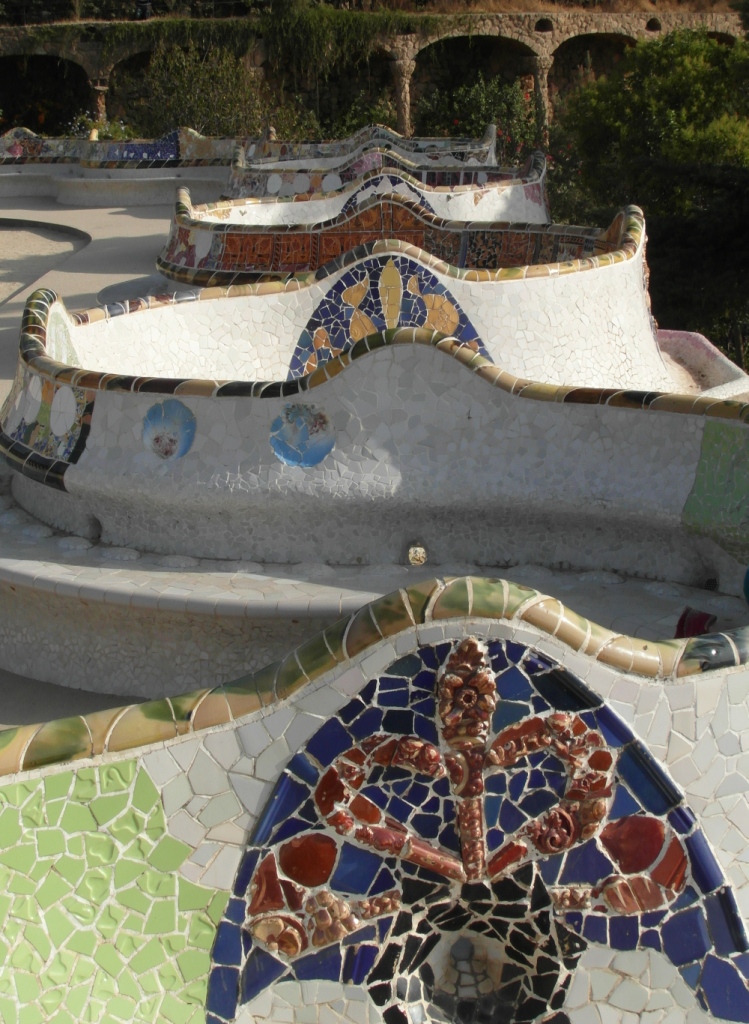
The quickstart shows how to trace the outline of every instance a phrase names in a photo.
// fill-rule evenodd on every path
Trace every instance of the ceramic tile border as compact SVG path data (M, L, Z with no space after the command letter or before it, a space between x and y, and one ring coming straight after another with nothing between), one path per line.
M232 721L287 698L346 661L362 656L382 643L413 627L441 626L447 620L463 619L482 620L489 625L502 620L528 624L544 636L619 672L671 682L696 674L735 667L749 662L749 627L685 640L649 641L613 632L573 612L555 598L499 578L451 577L420 582L372 601L297 647L285 659L229 684L175 697L63 719L55 722L17 727L0 732L0 777L53 764L144 747Z

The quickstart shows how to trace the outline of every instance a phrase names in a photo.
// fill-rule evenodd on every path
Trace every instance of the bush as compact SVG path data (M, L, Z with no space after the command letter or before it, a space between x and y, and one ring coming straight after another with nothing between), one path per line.
M63 136L88 139L91 131L96 128L99 141L123 141L138 137L137 133L133 127L126 124L121 120L108 120L103 122L98 120L90 112L81 112L63 130Z
M452 91L433 90L419 101L416 108L415 119L416 135L459 136L481 137L489 123L497 124L497 156L500 163L513 163L524 153L538 145L540 138L540 123L535 97L525 92L519 82L507 85L498 76L486 80L480 72L474 84L465 84Z
M318 134L315 116L290 102L273 103L252 69L241 59L225 48L217 47L201 50L191 43L185 48L160 42L154 51L145 76L145 95L137 119L137 128L145 136L158 137L181 126L188 126L205 135L216 136L258 136L272 122L279 137L293 139Z
M371 124L379 124L394 128L397 124L397 113L395 103L392 97L388 92L383 92L379 97L371 98L366 91L362 91L355 99L349 109L335 119L331 124L329 134L334 138L345 138L362 128Z

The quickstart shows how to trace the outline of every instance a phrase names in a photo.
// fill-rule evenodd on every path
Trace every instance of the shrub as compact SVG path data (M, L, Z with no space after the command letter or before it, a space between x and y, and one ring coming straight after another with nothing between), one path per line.
M329 134L334 138L344 138L364 127L371 124L380 124L395 128L397 124L397 112L393 98L387 91L374 98L370 97L366 91L361 91L346 112L337 117L331 125Z

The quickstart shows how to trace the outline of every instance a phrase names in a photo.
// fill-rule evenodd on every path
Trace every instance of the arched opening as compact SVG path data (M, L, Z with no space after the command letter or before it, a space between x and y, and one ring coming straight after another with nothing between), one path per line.
M541 18L536 22L535 27L535 32L544 32L544 33L553 31L554 26L552 20L548 18Z
M557 97L563 97L567 92L588 80L593 80L613 70L628 48L634 44L634 39L626 36L602 33L576 36L567 40L558 47L554 54L554 61L549 76L549 87L552 104Z
M661 31L661 23L659 19L654 17L648 20L646 27L647 31L652 32L657 32Z
M317 86L314 82L305 99L306 105L316 113L324 136L345 136L372 122L384 123L391 127L396 128L396 107L390 55L381 50L375 50L367 60L354 67L336 67L331 70L326 80Z
M17 55L0 57L0 109L2 113L2 131L22 125L33 131L51 135L65 134L67 128L78 114L92 109L93 104L89 79L83 68L74 62L51 56L36 56Z
M147 101L146 74L152 53L148 51L132 55L116 64L110 76L107 97L107 115L110 120L121 120L130 125L138 125L140 112Z
M417 134L481 134L485 125L479 123L484 117L487 122L495 116L487 105L485 114L478 113L470 120L470 129L465 118L449 116L456 99L481 80L495 92L499 88L519 83L522 97L531 105L534 92L533 70L528 59L535 54L528 46L515 40L502 37L477 36L451 38L436 42L419 52L411 85L412 120ZM480 111L482 96L475 96L475 110Z

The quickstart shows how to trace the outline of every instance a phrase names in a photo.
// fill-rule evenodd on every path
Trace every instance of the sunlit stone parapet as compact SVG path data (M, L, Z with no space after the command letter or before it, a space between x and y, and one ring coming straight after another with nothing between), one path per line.
M548 596L505 580L462 577L423 581L386 596L308 640L274 665L214 690L0 733L0 949L0 1009L5 1020L184 1021L214 1024L318 1020L463 1023L470 1012L524 1024L652 1021L745 1022L749 1013L749 877L743 852L749 839L745 704L749 691L747 629L688 640L643 641L602 628Z

